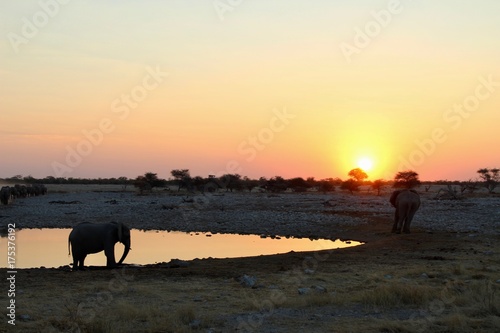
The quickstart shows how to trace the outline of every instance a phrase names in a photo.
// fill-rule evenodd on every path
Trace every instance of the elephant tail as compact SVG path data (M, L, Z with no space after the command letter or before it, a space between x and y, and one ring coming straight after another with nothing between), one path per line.
M68 238L68 256L72 255L71 254L70 243L70 238Z

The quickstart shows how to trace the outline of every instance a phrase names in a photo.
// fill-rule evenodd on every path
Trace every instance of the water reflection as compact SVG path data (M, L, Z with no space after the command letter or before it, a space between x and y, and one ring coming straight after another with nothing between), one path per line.
M361 243L354 241L340 241L300 239L292 238L271 239L253 235L215 234L171 232L161 231L143 231L131 229L132 249L125 260L126 264L149 264L157 262L167 262L173 259L191 260L197 258L223 258L268 255L293 251L311 251L340 248L360 245ZM69 264L73 260L68 254L68 237L71 229L24 229L16 231L16 268L41 267L57 267ZM106 266L106 258L103 252L87 256L84 264L89 265ZM0 241L0 267L7 267L7 239L3 236ZM123 251L123 244L117 243L115 247L115 257L119 259Z

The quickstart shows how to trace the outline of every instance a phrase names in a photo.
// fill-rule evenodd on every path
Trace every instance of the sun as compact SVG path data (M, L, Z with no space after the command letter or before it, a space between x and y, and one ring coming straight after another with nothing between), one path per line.
M373 160L367 157L363 157L359 159L357 163L359 168L366 172L371 170L373 167Z

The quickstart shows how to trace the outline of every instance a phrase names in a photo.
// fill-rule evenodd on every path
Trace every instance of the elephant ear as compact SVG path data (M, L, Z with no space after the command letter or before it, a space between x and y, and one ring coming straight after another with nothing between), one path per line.
M397 196L403 191L401 190L397 190L393 192L390 198L390 202L393 207L396 207L396 202Z
M118 240L121 244L122 243L123 237L123 225L120 221L117 225L118 231Z

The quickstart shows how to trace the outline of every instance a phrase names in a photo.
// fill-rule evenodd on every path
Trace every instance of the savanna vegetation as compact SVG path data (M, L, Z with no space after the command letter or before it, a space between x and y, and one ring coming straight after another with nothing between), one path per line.
M124 176L115 178L69 178L48 176L44 178L35 178L31 176L16 175L8 178L0 179L3 183L45 184L120 185L125 189L129 186L134 186L142 195L156 188L166 188L181 191L199 192L203 193L221 191L231 192L236 191L249 191L258 190L278 193L286 191L297 192L305 192L309 191L328 192L334 191L338 188L353 193L359 191L362 187L366 190L372 190L379 195L384 188L414 188L423 185L423 189L427 192L434 185L444 185L449 187L451 192L460 193L466 192L471 193L482 187L486 188L489 193L494 193L500 182L500 168L482 168L477 171L478 176L465 181L440 180L436 181L421 181L417 172L410 170L398 172L393 179L389 180L380 179L368 180L369 175L359 167L349 171L348 178L343 180L339 177L333 178L315 179L315 177L297 177L286 179L280 176L275 176L270 178L262 177L255 179L237 174L209 175L205 177L191 175L189 169L173 169L170 173L171 177L164 179L158 177L157 173L147 172L134 178L128 178Z

